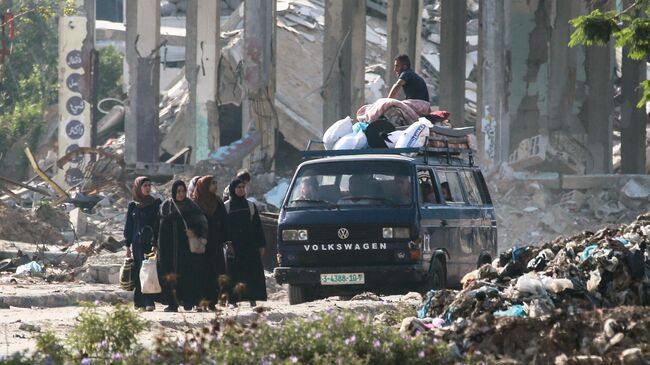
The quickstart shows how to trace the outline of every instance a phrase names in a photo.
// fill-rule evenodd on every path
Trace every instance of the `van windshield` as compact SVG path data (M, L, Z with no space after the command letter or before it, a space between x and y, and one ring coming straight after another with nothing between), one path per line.
M290 190L289 198L284 206L290 208L309 207L371 206L383 205L390 206L404 206L413 204L413 182L410 165L404 163L381 161L347 161L343 162L332 162L309 165L302 168L298 173Z

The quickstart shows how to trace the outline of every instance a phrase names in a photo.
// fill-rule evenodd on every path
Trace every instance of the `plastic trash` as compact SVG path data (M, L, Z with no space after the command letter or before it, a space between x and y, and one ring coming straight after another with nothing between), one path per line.
M515 247L512 251L511 257L511 261L514 263L518 261L519 257L525 252L529 250L529 247Z
M428 318L423 320L425 327L429 330L431 330L439 328L444 327L446 323L444 319L437 317L439 318Z
M526 314L523 305L517 304L515 304L506 310L502 310L496 311L493 313L495 317L524 317Z
M344 136L339 139L335 144L332 149L335 150L341 150L362 149L367 147L367 139L365 133L359 132L361 133L351 133Z
M579 257L581 262L586 260L587 258L591 258L592 254L593 256L593 251L597 249L598 247L598 245L591 245L587 247L579 254Z
M594 270L590 272L590 276L587 282L587 290L591 293L593 293L597 291L600 285L601 281L601 275L599 270L597 269Z
M515 287L520 293L525 293L535 295L540 295L542 296L547 294L543 284L539 278L535 275L526 274L518 278Z
M42 266L36 262L32 261L28 263L23 265L18 266L16 270L16 274L20 275L21 274L38 273L42 272Z
M573 282L570 281L572 280L566 279L550 278L542 275L541 280L546 290L554 293L558 293L563 291L567 289L573 289Z
M551 249L545 249L540 251L537 256L529 261L527 265L527 271L541 271L545 269L549 261L553 260L555 256Z
M353 119L348 116L345 118L336 122L331 126L327 130L323 135L323 139L324 147L328 150L334 149L334 146L342 137L353 133Z
M645 247L633 247L628 254L625 259L627 264L630 275L633 279L640 279L644 277L645 271L645 263L644 252L646 251Z
M399 138L395 144L395 148L418 148L424 146L426 138L429 134L429 129L434 126L430 121L424 118L420 118L418 121L409 126Z
M426 295L424 301L423 299L423 304L421 308L417 310L417 314L418 318L424 318L428 316L428 314L430 306L431 301L435 293L435 289L431 289Z

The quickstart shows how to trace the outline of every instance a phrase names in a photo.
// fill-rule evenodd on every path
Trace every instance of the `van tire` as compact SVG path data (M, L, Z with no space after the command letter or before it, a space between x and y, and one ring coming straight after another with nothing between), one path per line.
M294 305L303 303L307 301L306 288L300 286L292 285L294 284L289 284L288 290L289 294L289 301L290 305Z
M439 290L446 288L446 266L441 259L437 258L433 258L429 269L429 273L427 281L427 291L431 289Z

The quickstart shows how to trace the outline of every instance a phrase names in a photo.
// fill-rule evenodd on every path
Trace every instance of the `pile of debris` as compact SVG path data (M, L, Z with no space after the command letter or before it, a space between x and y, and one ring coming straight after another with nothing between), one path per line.
M164 0L160 1L161 7L160 11L162 17L182 17L186 16L188 4L188 0ZM220 13L224 15L228 15L234 11L242 2L242 0L221 0L220 9Z
M36 210L33 216L21 208L11 206L0 201L0 240L27 242L37 243L38 242L44 243L44 239L49 243L59 243L63 241L62 232L69 227L67 220L57 211L48 206L42 206Z
M602 182L590 181L593 186L577 184L567 186L568 179L565 175L562 180L557 174L543 174L533 175L513 171L504 165L499 175L495 174L486 178L497 215L499 249L502 251L517 245L542 243L554 239L560 235L569 236L588 229L598 229L614 224L621 224L632 221L637 216L645 212L650 198L650 180L638 176L610 175L601 177ZM564 188L560 188L559 181L565 184ZM586 182L587 178L578 176Z
M650 357L650 320L646 314L650 305L650 213L638 217L634 223L614 229L603 229L595 233L587 231L569 238L560 238L539 246L517 247L504 252L491 264L486 264L462 278L463 289L458 292L449 290L431 291L424 300L422 308L417 312L420 319L408 318L403 325L403 331L425 331L438 338L454 343L459 352L477 351L526 363L546 363L569 364L584 360L590 363L646 363Z

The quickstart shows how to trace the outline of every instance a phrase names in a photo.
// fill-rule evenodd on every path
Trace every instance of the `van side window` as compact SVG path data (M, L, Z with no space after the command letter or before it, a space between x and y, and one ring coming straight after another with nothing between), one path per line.
M419 201L421 205L440 204L439 192L437 190L437 186L434 179L430 168L418 168L417 177L418 175L419 193Z
M464 170L460 172L464 182L466 191L468 196L468 200L471 205L483 205L484 203L478 187L474 172L470 170Z
M444 200L448 203L465 203L463 195L459 177L458 172L454 171L439 170L436 172L439 179L441 188L441 195Z

